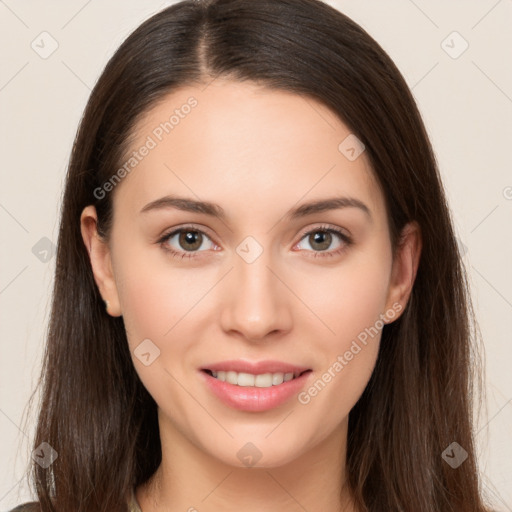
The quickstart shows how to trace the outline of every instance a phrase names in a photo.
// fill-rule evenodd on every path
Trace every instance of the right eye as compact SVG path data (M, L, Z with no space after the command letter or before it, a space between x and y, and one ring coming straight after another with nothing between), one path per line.
M173 257L182 258L189 258L196 257L194 253L205 251L199 250L206 245L211 244L210 249L217 247L207 234L193 226L185 226L174 230L166 234L158 241L166 251L168 251Z

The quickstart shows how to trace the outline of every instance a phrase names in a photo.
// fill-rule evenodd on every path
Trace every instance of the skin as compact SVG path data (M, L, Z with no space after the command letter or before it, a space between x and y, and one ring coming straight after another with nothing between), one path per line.
M384 198L374 177L365 152L351 162L337 148L351 132L328 108L308 97L218 78L208 86L188 86L171 94L149 111L136 127L131 152L141 147L155 128L193 95L199 103L113 190L114 218L110 241L97 237L95 207L85 207L81 217L82 233L97 284L111 316L123 316L135 370L158 405L163 462L148 485L137 487L136 498L144 511L249 511L356 511L344 484L348 415L365 388L377 361L380 330L307 405L294 398L274 409L263 412L236 411L218 400L203 383L197 370L212 362L241 358L252 360L274 359L310 367L309 387L348 349L359 334L391 310L396 321L407 302L415 279L421 248L421 236L416 222L405 226L404 243L393 262ZM140 213L145 204L168 194L217 203L226 211L226 220L170 208ZM291 221L284 217L287 211L303 203L335 196L355 197L369 206L371 220L360 208L350 207L326 211ZM190 222L205 233L201 247L192 249L175 236L165 244L183 253L195 251L193 259L173 258L158 241L163 235ZM346 245L335 233L323 250L307 232L326 224L351 235L354 243L330 258L321 255ZM235 250L248 235L257 240L264 252L249 265ZM132 352L148 337L161 351L160 355L147 367ZM236 455L250 441L263 455L253 467L247 467Z

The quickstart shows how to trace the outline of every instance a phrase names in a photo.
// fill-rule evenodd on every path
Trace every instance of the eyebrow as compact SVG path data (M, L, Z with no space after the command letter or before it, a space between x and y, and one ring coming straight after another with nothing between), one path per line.
M221 206L211 202L194 200L189 198L168 195L151 202L147 204L142 208L140 213L144 213L164 209L172 208L187 212L200 213L215 217L225 221L227 216L224 210ZM349 197L333 197L325 199L308 202L288 211L283 218L290 220L301 218L306 216L331 210L353 207L360 209L372 220L371 212L368 206L358 199Z

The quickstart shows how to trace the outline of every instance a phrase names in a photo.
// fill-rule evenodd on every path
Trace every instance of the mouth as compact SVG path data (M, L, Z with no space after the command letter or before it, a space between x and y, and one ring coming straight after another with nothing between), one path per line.
M286 382L297 379L304 374L311 372L312 370L310 369L302 371L282 373L282 372L254 374L242 372L202 369L203 372L218 380L237 386L244 387L248 387L269 388L273 386L278 386Z
M269 411L286 404L309 383L313 375L313 369L275 360L270 360L255 362L240 359L206 364L199 373L203 378L202 380L209 391L228 407L245 412L260 412Z

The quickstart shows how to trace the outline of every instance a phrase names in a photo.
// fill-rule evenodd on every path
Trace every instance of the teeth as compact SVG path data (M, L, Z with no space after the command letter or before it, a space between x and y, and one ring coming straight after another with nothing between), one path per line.
M254 375L247 373L231 371L212 371L213 377L232 384L244 387L269 387L281 384L299 376L291 372L289 373L270 373Z

